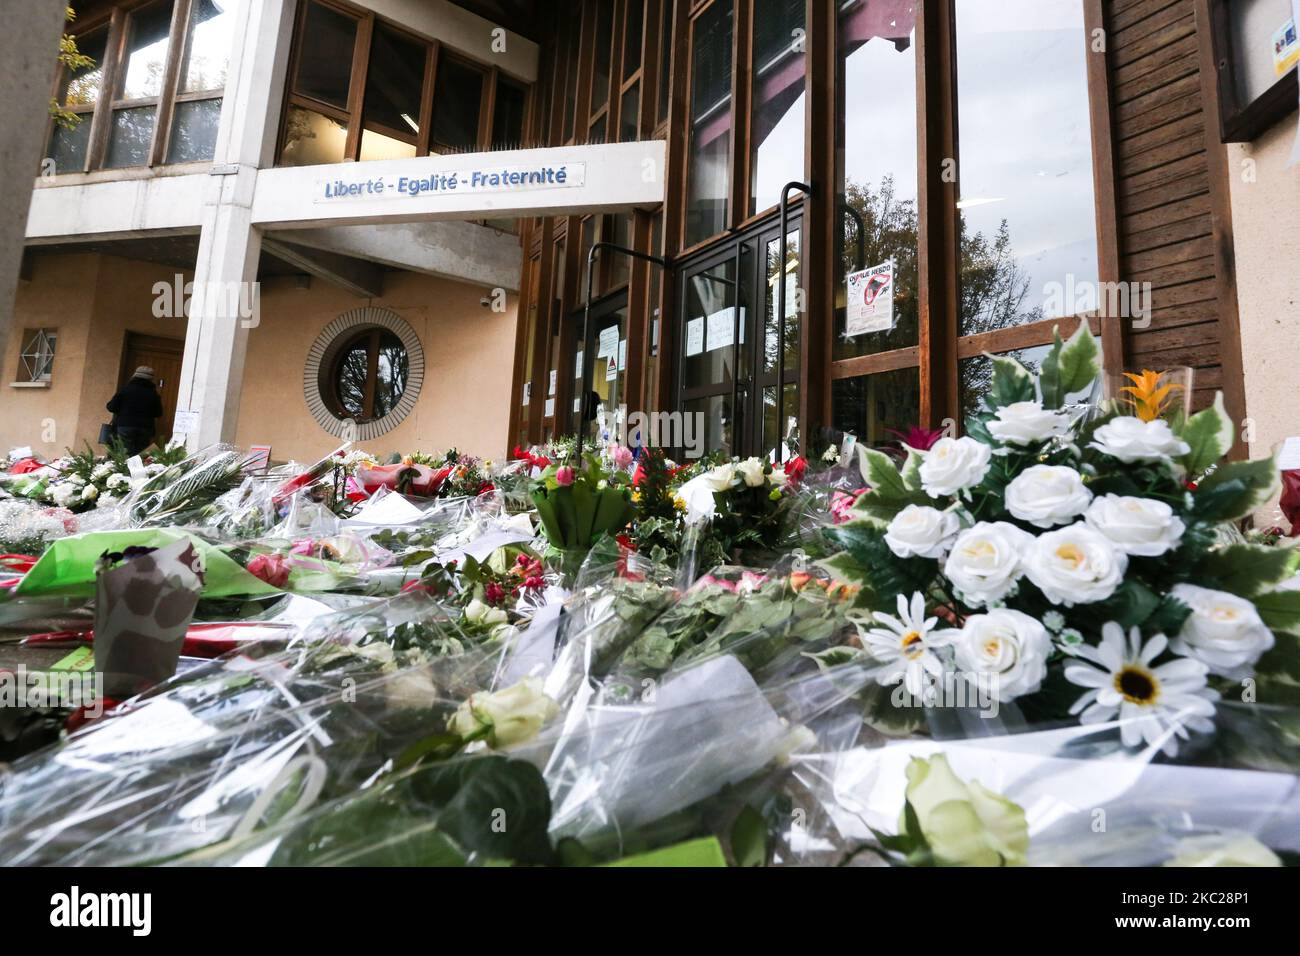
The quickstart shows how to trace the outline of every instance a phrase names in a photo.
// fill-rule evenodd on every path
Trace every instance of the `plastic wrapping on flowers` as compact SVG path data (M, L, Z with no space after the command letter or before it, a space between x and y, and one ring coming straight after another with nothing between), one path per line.
M646 859L750 865L1278 865L1299 861L1300 563L1288 543L1244 535L1233 525L1271 494L1268 463L1219 463L1233 436L1219 405L1185 419L1159 419L1159 402L1125 408L1078 405L1096 371L1095 352L1081 336L1055 343L1036 377L1010 360L995 361L991 392L959 438L912 430L889 456L840 440L809 461L710 458L678 465L661 452L604 445L578 463L570 443L523 449L499 466L457 453L395 455L389 464L343 447L314 462L253 470L238 449L169 450L140 468L83 454L0 478L0 528L14 545L0 569L0 609L10 629L55 611L80 613L78 630L29 637L85 643L102 560L190 541L205 573L176 674L134 698L74 713L61 740L17 760L0 780L0 864L590 865ZM69 507L48 503L52 483Z

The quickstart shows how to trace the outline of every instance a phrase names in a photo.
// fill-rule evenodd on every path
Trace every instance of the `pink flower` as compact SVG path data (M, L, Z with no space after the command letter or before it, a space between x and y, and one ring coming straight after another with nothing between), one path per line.
M616 467L620 469L625 469L631 464L634 458L633 453L630 449L625 446L616 444L611 447L610 452L611 459Z
M575 479L575 470L570 466L561 466L557 471L555 477L557 484L562 487L567 487L572 485Z
M853 506L861 495L868 492L868 488L862 488L850 493L845 493L841 491L835 491L832 495L830 506L830 510L837 525L848 521L855 517L853 513Z
M247 565L247 570L256 577L273 587L284 588L287 584L291 569L290 563L286 557L276 554L260 554L253 557Z
M301 539L294 542L290 552L291 554L300 555L312 555L314 545L311 539Z

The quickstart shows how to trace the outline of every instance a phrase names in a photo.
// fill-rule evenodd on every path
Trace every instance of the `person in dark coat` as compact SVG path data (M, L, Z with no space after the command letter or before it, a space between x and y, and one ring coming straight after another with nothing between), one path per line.
M138 455L152 444L155 438L157 419L163 415L161 397L155 385L155 372L150 366L139 366L132 377L107 403L107 410L113 414L111 424L115 435L125 446L129 455Z

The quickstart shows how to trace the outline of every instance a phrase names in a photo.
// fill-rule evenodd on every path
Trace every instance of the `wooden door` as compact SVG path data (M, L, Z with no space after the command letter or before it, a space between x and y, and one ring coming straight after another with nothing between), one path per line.
M123 357L119 387L128 381L138 366L151 366L155 373L155 382L161 394L163 413L157 424L157 436L163 444L171 437L176 409L184 345L185 340L128 332Z

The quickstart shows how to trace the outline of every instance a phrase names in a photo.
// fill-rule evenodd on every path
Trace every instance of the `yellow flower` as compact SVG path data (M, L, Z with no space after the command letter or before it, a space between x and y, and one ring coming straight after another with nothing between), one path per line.
M639 489L632 492L631 497L632 502L636 503L640 503L641 499L641 493Z
M674 496L673 501L673 506L677 511L684 512L687 510L687 503L681 496Z

